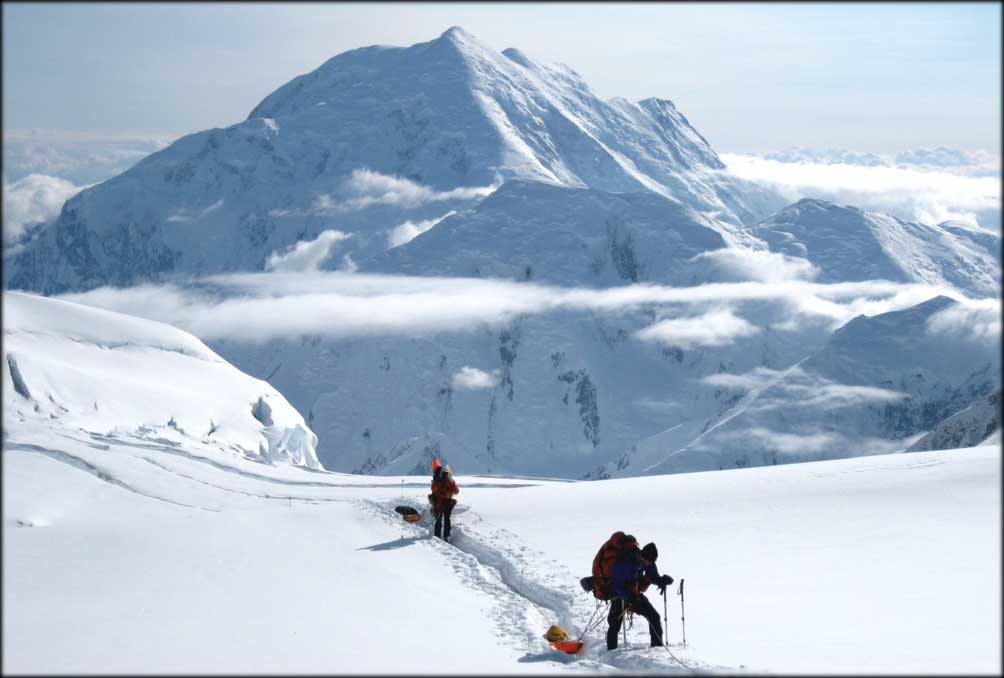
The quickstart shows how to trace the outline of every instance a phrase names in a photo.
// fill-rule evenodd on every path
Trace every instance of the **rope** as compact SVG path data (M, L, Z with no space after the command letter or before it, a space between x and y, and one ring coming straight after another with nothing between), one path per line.
M583 631L577 639L577 642L581 642L583 638L587 633L595 628L602 622L604 617L602 615L598 618L595 617L602 607L600 602L598 601L595 606L594 611L587 623ZM605 605L609 605L608 601Z

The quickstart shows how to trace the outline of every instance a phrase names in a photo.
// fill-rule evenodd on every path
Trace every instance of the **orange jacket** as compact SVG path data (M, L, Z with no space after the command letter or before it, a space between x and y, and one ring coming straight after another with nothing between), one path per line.
M437 478L433 478L431 486L434 508L439 511L447 500L449 500L460 491L457 485L451 478L441 476Z

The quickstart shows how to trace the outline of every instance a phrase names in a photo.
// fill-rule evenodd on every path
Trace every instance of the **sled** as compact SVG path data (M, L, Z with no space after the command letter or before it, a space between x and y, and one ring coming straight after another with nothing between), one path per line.
M402 515L403 519L408 522L417 522L420 520L421 514L414 508L407 506L396 506L395 511Z
M583 648L583 643L570 637L568 633L562 627L553 624L548 630L545 637L555 649L570 654L575 654Z
M575 654L581 650L583 646L582 641L572 640L552 643L550 644L557 650L570 654Z

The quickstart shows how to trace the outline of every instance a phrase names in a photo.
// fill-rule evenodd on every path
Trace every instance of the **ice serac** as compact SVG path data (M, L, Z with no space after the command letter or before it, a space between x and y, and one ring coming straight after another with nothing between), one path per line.
M737 404L724 415L708 421L699 435L685 445L670 448L657 436L636 446L620 473L628 475L756 466L902 451L948 417L985 400L1001 388L999 342L959 333L954 338L936 330L938 318L959 308L959 302L939 296L904 310L855 318L836 331L821 348L786 370L751 375L749 382L731 381Z
M933 225L909 222L881 213L864 211L854 207L816 199L803 199L756 225L752 230L753 234L767 243L773 251L806 259L820 269L819 282L831 282L882 279L903 282L915 282L955 289L974 297L997 296L1001 285L1000 234L983 230L969 229L948 223Z
M21 427L38 426L88 431L98 436L121 435L167 440L177 446L191 440L265 463L285 463L320 470L316 452L317 438L294 408L269 383L250 377L229 364L192 335L165 324L64 301L15 292L3 292L3 377L4 381L3 426L7 435Z
M368 47L345 52L278 88L263 99L243 122L187 135L116 176L70 198L53 224L36 230L19 251L4 257L4 282L7 288L52 293L239 270L262 270L270 254L314 237L333 225L348 235L327 266L333 268L346 253L358 262L384 249L387 231L406 220L427 220L476 203L490 189L512 179L613 193L652 192L707 215L732 243L751 241L743 226L784 206L776 194L729 176L711 146L672 103L663 99L603 101L569 67L544 65L513 49L500 54L460 28L452 28L436 39L408 47Z
M964 448L984 444L995 435L999 438L1001 427L1001 391L997 390L944 420L905 451L910 452Z

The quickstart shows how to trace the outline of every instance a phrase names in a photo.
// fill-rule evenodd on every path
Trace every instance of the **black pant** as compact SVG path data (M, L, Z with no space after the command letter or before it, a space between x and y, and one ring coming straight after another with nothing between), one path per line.
M435 512L435 520L434 533L436 537L441 537L447 540L450 538L451 526L450 518L453 508L456 504L456 500L450 499L443 502L440 510Z
M643 594L637 593L629 599L634 612L646 618L649 624L650 640L650 646L663 645L661 620L657 611ZM623 604L622 598L614 597L611 602L608 618L609 627L607 633L607 650L618 648L618 635L622 626Z

